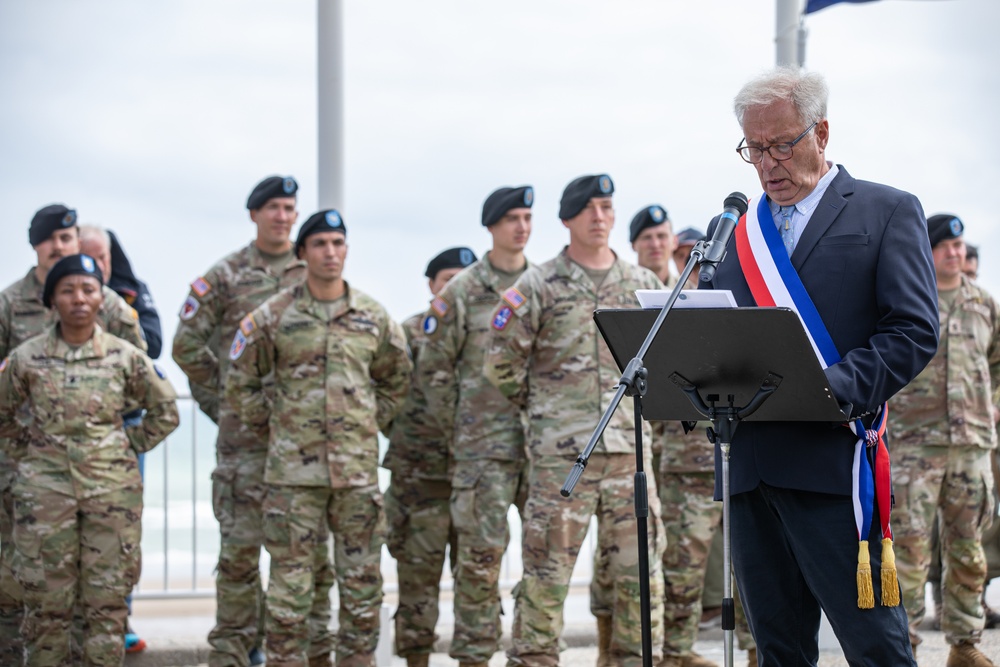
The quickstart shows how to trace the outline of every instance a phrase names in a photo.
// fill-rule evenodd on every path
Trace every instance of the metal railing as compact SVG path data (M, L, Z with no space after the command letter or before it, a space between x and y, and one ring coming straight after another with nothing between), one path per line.
M155 449L144 456L143 573L133 596L138 599L215 597L214 574L219 548L219 529L212 508L211 473L215 465L216 425L199 410L195 401L186 395L178 398L181 423L178 429ZM521 525L516 510L510 513L510 546L502 564L501 586L509 590L521 577L520 543ZM592 521L591 528L581 551L572 581L573 586L589 584L592 570L596 521ZM382 567L385 592L397 591L396 562L383 548ZM269 565L269 555L263 550L261 557L262 575L266 578ZM442 590L452 589L451 575L446 568L442 580ZM380 486L385 489L389 480L389 472L379 468ZM383 453L387 443L380 436L380 447Z

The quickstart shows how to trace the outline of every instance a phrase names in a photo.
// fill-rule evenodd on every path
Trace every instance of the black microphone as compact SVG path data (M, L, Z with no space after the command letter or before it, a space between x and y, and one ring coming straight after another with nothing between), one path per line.
M701 264L700 273L700 282L707 282L713 279L719 263L725 258L726 248L740 217L746 213L748 206L748 199L743 193L733 192L724 200L724 209L721 215L712 239L707 245Z

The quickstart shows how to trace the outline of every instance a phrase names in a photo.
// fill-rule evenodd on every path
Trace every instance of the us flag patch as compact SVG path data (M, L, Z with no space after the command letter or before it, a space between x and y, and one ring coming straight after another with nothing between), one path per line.
M502 297L514 310L518 309L525 302L525 298L516 288L512 287L505 291Z
M241 320L240 324L240 328L244 335L249 336L257 327L254 319L252 314L248 314Z
M203 277L199 277L191 283L191 288L198 296L203 297L211 290L211 286Z
M431 307L439 316L443 316L447 313L451 306L444 300L436 296L431 303Z

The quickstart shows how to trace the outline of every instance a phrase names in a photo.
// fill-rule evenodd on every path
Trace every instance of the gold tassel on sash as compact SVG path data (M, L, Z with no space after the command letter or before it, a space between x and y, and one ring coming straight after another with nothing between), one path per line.
M861 609L870 609L874 607L874 597L870 559L868 544L867 540L861 540L859 544L857 576L858 600L858 607Z
M893 607L900 605L899 588L892 540L888 538L882 539L881 574L882 605Z

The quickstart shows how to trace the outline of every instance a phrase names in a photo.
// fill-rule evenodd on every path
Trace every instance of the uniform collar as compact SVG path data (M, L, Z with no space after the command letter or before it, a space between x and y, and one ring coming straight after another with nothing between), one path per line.
M55 323L49 327L46 343L46 352L48 356L71 361L96 358L98 359L106 357L106 348L103 330L99 324L95 324L95 330L93 336L79 347L73 348L58 334L59 323Z

